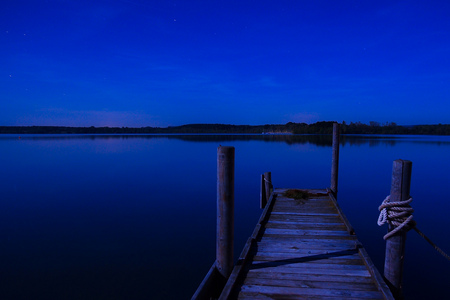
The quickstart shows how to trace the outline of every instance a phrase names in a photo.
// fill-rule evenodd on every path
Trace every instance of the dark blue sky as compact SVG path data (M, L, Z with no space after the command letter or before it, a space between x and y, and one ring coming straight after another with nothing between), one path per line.
M190 123L262 124L271 123L302 122L310 123L323 120L395 122L399 124L423 124L450 123L450 0L434 1L282 1L221 1L65 0L34 1L2 0L0 11L0 125L127 126L131 127L180 125Z

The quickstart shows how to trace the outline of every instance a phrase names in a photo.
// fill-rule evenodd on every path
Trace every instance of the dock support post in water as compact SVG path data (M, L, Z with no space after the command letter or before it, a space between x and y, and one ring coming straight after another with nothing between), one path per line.
M260 209L264 209L268 201L273 190L273 187L271 179L271 172L265 172L265 173L261 175L261 184L260 203Z
M340 125L338 123L334 123L333 126L332 147L332 159L331 180L331 184L330 189L333 193L336 199L337 199L338 184L338 176L339 154L339 141L340 137L339 136Z
M219 146L217 152L217 225L216 248L216 259L212 266L192 297L191 300L204 300L217 299L220 295L232 271L234 263L233 259L234 227L234 184L235 162L235 147L225 147Z
M234 191L235 147L218 147L217 160L217 233L216 256L216 266L219 272L226 278L228 278L232 271L234 263L233 259L234 223Z
M393 294L396 299L402 299L402 287L403 269L406 235L407 230L400 230L398 233L386 240L386 250L384 270L384 276ZM393 162L393 167L391 188L390 197L390 202L407 201L410 197L410 188L412 165L412 161L402 160L398 159ZM395 228L391 225L389 225L389 232Z

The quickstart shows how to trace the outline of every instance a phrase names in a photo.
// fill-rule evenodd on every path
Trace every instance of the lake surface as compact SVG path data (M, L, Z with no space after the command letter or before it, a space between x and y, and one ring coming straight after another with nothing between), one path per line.
M235 257L237 257L260 216L259 201L260 174L270 170L274 187L305 188L325 188L330 186L331 158L331 136L196 135L0 135L0 142L0 230L0 299L190 299L215 259L216 187L216 159L218 145L236 147L235 187ZM450 137L422 136L346 136L341 138L338 201L379 271L383 271L386 226L377 227L378 207L389 193L393 161L400 158L413 161L411 192L417 226L445 251L450 253L450 195L448 191L450 180ZM406 243L404 286L406 299L437 299L450 292L450 263L412 230Z

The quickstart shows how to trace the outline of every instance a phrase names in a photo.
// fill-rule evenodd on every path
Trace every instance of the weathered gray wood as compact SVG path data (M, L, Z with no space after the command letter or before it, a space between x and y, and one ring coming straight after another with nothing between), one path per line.
M402 298L402 290L403 268L406 237L406 231L402 230L386 241L386 250L384 270L384 275L391 290L395 298L398 299ZM390 202L406 201L410 196L410 186L412 166L412 162L410 161L398 159L393 162L392 181L390 195ZM389 226L389 231L393 230L395 227Z
M278 215L297 216L317 216L330 217L337 216L338 218L339 214L337 212L335 213L316 213L298 212L285 212L275 211L271 213L274 215Z
M266 224L266 228L290 229L313 230L346 230L346 227L341 223L342 224L334 223L296 223L290 222L292 223L288 223L282 222L284 223L274 222L269 222Z
M320 272L317 274L323 274L324 270L326 270L325 272L331 271L335 272L340 271L368 271L366 265L362 264L352 264L348 265L344 263L338 264L328 264L326 263L318 264L311 262L302 262L296 263L295 259L291 260L289 258L298 258L291 255L289 257L281 256L289 263L283 264L283 259L276 261L278 257L274 255L274 264L265 264L263 263L259 264L262 268L269 272L271 272L283 269L288 270L291 268L310 269L310 272L314 273L316 271ZM258 264L251 265L256 269L258 268ZM296 270L291 270L291 272L296 272ZM369 273L364 272L365 276ZM251 266L249 270L253 270ZM262 252L261 255L265 255ZM343 273L340 274L344 275Z
M327 205L320 203L311 203L313 202L300 203L300 201L296 202L297 201L291 201L291 203L276 203L274 207L274 209L278 210L289 209L295 208L299 210L299 211L322 210L329 211L334 209L334 206L329 202L325 204Z
M287 229L283 229L267 228L265 232L265 234L270 235L285 235L306 236L315 236L319 235L319 236L323 235L330 236L347 236L347 233L348 234L346 230L303 230Z
M270 220L273 222L279 221L281 222L285 221L286 222L311 223L315 222L322 223L339 223L341 220L338 215L326 216L319 217L317 216L313 216L301 215L299 216L283 214L273 214Z
M235 148L220 146L217 152L217 235L216 258L216 265L219 272L226 278L228 278L232 271L234 262L233 260L234 234L234 188Z
M350 276L371 277L371 275L367 269L355 270L335 269L319 268L313 267L315 268L310 268L296 267L293 265L282 265L282 266L262 268L260 269L253 269L248 272L272 272L287 273L306 274L329 275ZM320 264L316 264L315 266L320 266Z
M376 298L381 299L380 295L378 291L353 291L351 290L347 291L334 289L302 288L276 287L270 286L243 285L241 288L241 292L254 292L263 294L282 295L314 296L323 296L346 297L356 297L364 299L372 299Z
M319 282L351 283L373 284L372 278L359 276L357 277L336 275L314 274L301 274L295 273L267 272L259 272L249 271L246 278L258 278L289 281L294 280L301 280Z
M326 264L343 265L341 264L350 265L364 265L358 257L337 257L333 258L319 259L316 260L314 259L309 262L314 265L319 264ZM265 267L267 265L278 265L282 263L284 263L284 261L289 261L289 259L280 260L280 262L276 261L277 260L273 257L267 256L259 256L257 260L252 261L252 265L256 267L261 264L262 267ZM316 255L311 256L314 258L315 256ZM308 257L304 258L308 259Z
M265 191L266 201L267 203L272 192L273 188L271 176L271 172L265 172L264 175Z
M351 290L372 291L376 291L377 289L375 285L371 282L367 283L341 282L330 282L307 280L299 280L295 279L291 280L285 280L265 278L251 277L247 277L245 281L246 286L247 285L276 286L283 287L313 288L344 290Z
M311 194L324 195L326 196L327 194L326 190L322 189L302 189L306 191L307 191ZM290 189L291 188L277 188L276 190L279 195L279 196L283 195L286 191Z
M339 132L340 126L338 123L334 123L333 126L332 148L332 158L331 179L331 184L330 188L332 191L335 197L337 198L338 186L338 176L339 154Z
M270 220L267 224L267 226L273 225L284 226L296 225L299 226L318 226L316 227L325 226L335 227L338 226L342 226L346 227L341 223L335 222L314 222L310 221L308 222L304 222L300 221L296 222L288 220Z
M280 243L276 243L272 245L264 243L258 243L258 251L266 252L273 251L279 253L291 253L298 254L302 252L300 251L305 251L305 255L310 253L308 252L312 250L317 251L321 251L325 253L328 252L333 252L344 251L350 249L353 245L349 245L345 247L341 245L331 244L325 244L323 243L315 245L313 244L307 244L303 243L303 244L298 243L294 245L289 245Z
M262 238L260 242L258 242L258 249L261 249L261 247L274 247L275 249L279 249L283 251L289 251L299 249L324 249L328 248L333 249L342 249L340 250L349 249L356 249L357 242L354 240L340 240L332 239L328 240L320 239L298 239L290 240L276 239Z
M356 259L361 259L356 256L351 256L351 254L343 255L348 250L320 249L299 249L296 251L281 251L277 252L273 249L266 249L258 249L258 251L253 258L255 261L262 260L260 261L266 260L269 258L273 259L273 261L277 261L280 265L289 264L313 262L321 260L326 261L332 259L345 259L347 260L351 258Z
M298 249L297 252L293 251L292 252L286 251L273 252L273 250L262 249L253 255L253 262L260 261L266 261L271 260L278 263L279 265L284 264L307 262L317 262L326 263L330 261L336 261L337 264L344 260L359 260L361 265L363 263L358 255L348 253L348 250L320 249Z
M383 295L367 263L363 261L359 251L362 247L355 236L349 233L345 224L330 196L320 192L319 199L309 199L303 203L282 197L279 188L272 195L252 235L246 245L219 299L296 299L301 298L316 299L350 299L355 298L372 299L381 299ZM327 213L316 212L323 211L325 206Z
M260 208L263 209L264 209L267 203L266 192L265 187L264 174L261 174L260 191Z
M317 299L324 300L359 300L362 298L358 297L338 296L340 297L332 296L310 296L312 295L304 296L292 295L266 294L243 292L238 295L238 300L249 300L249 299L253 300L257 299L258 300L271 300L275 299L280 300L296 300L300 299L317 300ZM378 297L376 298L367 298L370 299L383 299Z

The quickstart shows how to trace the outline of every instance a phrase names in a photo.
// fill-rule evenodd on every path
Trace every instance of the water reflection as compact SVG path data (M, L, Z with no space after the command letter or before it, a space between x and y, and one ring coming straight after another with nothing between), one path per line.
M0 135L0 140L39 140L43 141L62 140L122 140L143 139L166 140L180 140L188 142L213 143L223 143L237 141L251 141L276 142L285 143L289 145L298 144L310 144L323 147L329 147L332 143L332 139L331 135L272 135L250 134L168 134L129 134L125 135L119 134L112 135L110 134L96 134L92 135L88 134L61 135L57 134L53 135ZM381 146L379 145L394 146L400 143L411 143L432 144L440 146L446 146L450 145L450 136L420 136L398 135L341 135L339 143L343 146L354 146L367 145L371 147Z
M327 135L20 135L0 135L0 163L4 171L0 173L0 256L9 258L2 263L0 299L149 299L189 299L214 260L215 246L216 150L218 144L236 146L236 162L235 253L237 257L260 216L259 203L260 173L271 170L274 187L325 188L330 184L331 136ZM384 255L384 243L382 237L387 229L376 226L377 208L389 191L393 159L403 158L413 161L411 192L414 197L415 218L423 231L445 250L450 249L450 240L438 234L440 229L450 227L448 215L450 207L444 196L449 180L450 159L448 155L449 137L411 136L361 136L341 136L339 187L339 202L377 267L382 270ZM412 233L408 237L405 283L407 299L427 299L447 290L448 270L434 250ZM420 286L432 285L434 294ZM173 290L173 282L177 282L177 290ZM413 261L423 260L423 266Z

